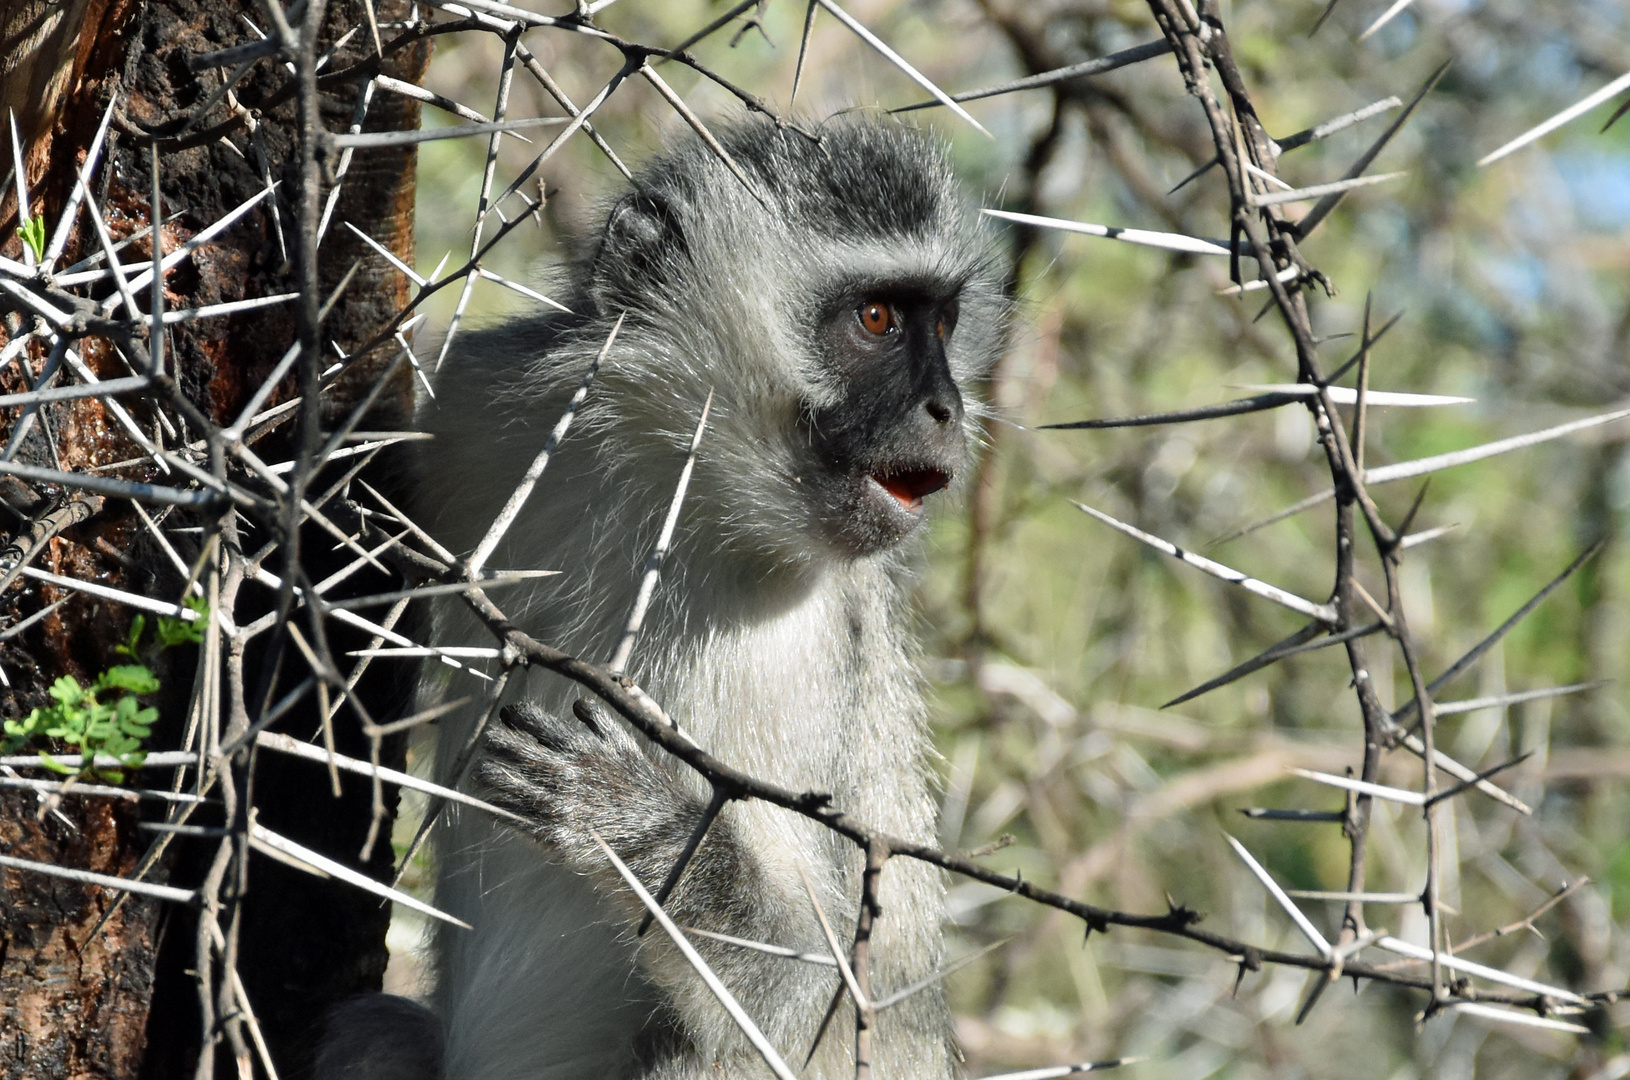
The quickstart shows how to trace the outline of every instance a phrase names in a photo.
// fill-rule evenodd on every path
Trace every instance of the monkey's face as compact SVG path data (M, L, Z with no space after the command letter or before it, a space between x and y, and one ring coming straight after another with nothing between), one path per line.
M899 543L923 522L925 498L947 487L964 462L963 401L946 355L956 329L959 306L955 291L918 286L865 286L845 290L824 303L816 337L828 376L837 386L836 401L806 408L801 426L813 461L800 481L813 499L817 526L828 543L853 556L871 554Z
M938 145L907 129L885 124L833 122L814 137L767 122L742 125L728 134L729 154L751 179L751 192L700 142L691 141L647 171L609 213L586 286L595 312L584 339L599 344L612 317L629 316L602 373L599 392L615 404L617 446L605 458L627 464L641 485L669 474L676 451L689 443L700 401L714 393L714 410L700 450L686 519L705 545L708 562L756 584L777 572L876 555L895 547L922 526L926 509L964 466L966 424L961 389L989 369L1004 345L1007 306L1000 268Z

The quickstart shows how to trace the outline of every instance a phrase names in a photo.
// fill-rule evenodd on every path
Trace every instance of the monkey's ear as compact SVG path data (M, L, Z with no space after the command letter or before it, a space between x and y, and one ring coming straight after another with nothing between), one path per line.
M633 192L619 199L609 213L596 257L596 275L603 280L617 281L632 271L646 271L662 259L664 255L682 246L683 240L677 216L665 199L648 192Z

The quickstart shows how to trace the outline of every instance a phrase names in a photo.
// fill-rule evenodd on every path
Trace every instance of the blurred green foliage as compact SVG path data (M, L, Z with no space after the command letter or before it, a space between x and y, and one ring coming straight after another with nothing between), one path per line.
M43 260L47 241L46 234L47 223L43 216L36 216L25 219L16 233L37 260Z

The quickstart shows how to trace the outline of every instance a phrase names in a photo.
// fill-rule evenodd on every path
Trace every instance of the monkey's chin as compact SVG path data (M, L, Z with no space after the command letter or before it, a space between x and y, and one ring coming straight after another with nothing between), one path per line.
M925 518L924 497L949 484L950 474L942 470L927 468L861 475L850 481L843 513L834 520L837 545L850 556L874 555L900 544L919 529Z

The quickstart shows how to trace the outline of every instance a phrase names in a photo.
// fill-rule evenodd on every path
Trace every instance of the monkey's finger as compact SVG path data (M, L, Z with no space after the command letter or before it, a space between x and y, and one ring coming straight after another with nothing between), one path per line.
M540 731L554 726L555 722L551 716L534 703L524 701L504 706L500 711L500 718L510 727L530 731Z
M499 713L502 725L529 738L558 753L578 751L578 732L570 725L544 711L532 703L524 702L504 707ZM503 728L495 727L489 730L489 738L498 734Z
M578 698L573 703L572 707L574 715L597 736L604 738L605 732L601 719L592 701L587 698Z
M579 770L579 757L566 748L555 746L529 733L511 730L502 726L496 726L488 730L483 743L483 760L492 760L527 775L543 776L556 775Z
M526 819L528 830L535 833L544 829L547 823L559 817L560 789L569 781L548 771L537 772L522 765L496 759L486 759L475 770L474 780L489 801Z
M615 718L607 715L604 709L591 699L579 698L573 703L573 711L577 718L612 750L639 755L639 745L625 725Z

